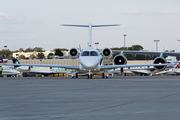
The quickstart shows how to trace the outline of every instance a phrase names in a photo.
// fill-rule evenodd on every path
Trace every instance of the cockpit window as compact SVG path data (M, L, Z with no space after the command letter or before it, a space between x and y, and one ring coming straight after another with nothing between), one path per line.
M10 71L11 70L15 69L13 67L9 67Z
M82 54L82 56L89 56L89 51L84 51Z
M90 51L90 56L98 56L97 52L93 51Z

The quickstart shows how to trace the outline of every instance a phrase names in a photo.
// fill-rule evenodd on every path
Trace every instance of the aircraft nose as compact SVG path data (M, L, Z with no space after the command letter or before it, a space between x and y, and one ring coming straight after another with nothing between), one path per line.
M95 68L98 64L100 62L95 59L90 59L88 60L84 60L82 61L82 65L87 68Z

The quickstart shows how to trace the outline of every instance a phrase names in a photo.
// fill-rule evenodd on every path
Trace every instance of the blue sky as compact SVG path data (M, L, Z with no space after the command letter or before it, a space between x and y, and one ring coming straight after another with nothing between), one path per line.
M93 43L98 42L101 48L108 47L121 47L124 45L123 34L127 34L126 41L126 46L129 46L138 44L143 46L145 50L154 51L156 50L154 40L161 40L158 44L158 51L169 50L174 50L178 52L180 51L180 42L176 41L180 38L180 1L178 0L130 0L0 0L0 37L1 45L0 49L4 49L4 45L8 46L7 48L11 50L16 50L22 47L25 49L29 47L33 48L36 47L41 47L47 50L51 50L55 48L65 48L78 47L80 43L82 48L87 47L88 37L88 28L66 27L60 26L60 24L122 24L118 27L113 27L93 28L92 32L93 36L92 37Z

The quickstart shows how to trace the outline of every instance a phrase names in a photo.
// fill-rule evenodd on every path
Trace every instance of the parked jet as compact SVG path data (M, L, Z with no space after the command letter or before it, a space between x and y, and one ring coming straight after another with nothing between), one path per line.
M13 59L12 60L15 65L14 64L14 68L22 73L23 72L27 73L31 73L42 74L46 76L50 74L67 73L66 72L72 71L70 69L66 69L57 67L45 67L31 66L24 66L18 65L21 63L15 58Z
M14 69L13 67L5 66L3 64L2 69L3 69L2 72L2 76L5 77L9 77L13 76L20 75L20 72L19 71ZM0 59L0 63L3 63L3 55Z
M174 66L174 67L170 69L165 70L157 73L158 74L163 74L172 75L176 75L180 74L180 61L175 65Z
M157 73L161 71L163 72L164 71L168 71L168 70L173 68L174 66L174 65L172 66L167 66L163 71L160 69L155 69L155 67L151 66L150 67L146 66L140 67L128 67L130 68L125 67L124 70L124 74L130 74L144 76L144 75L147 76L145 75L151 76L155 73ZM116 68L116 69L109 70L109 74L113 75L116 74L121 74L121 70L120 68ZM176 58L177 57L169 56L165 58L168 63L173 63L177 61Z
M129 68L125 67L123 72L125 75L128 74L136 75L145 76L150 76L155 75L153 74L160 72L158 71L163 71L161 70L156 69L152 66L148 67L149 66L145 66L141 67L127 67ZM109 72L107 72L113 76L115 74L122 74L122 73L120 68L116 68L116 69L109 70ZM167 70L169 69L172 68L172 66L168 66L164 69Z
M175 65L171 63L167 64L162 56L163 53L159 52L155 53L156 54L161 54L160 57L159 57L154 60L154 64L148 64L130 65L126 65L127 61L126 57L123 54L124 51L120 51L121 54L117 55L114 59L114 64L116 65L111 65L105 66L101 65L101 56L103 59L107 59L111 58L112 54L112 52L110 48L106 47L104 49L103 48L99 54L99 51L92 47L92 28L95 27L101 27L116 26L120 26L119 24L103 25L91 25L93 24L85 25L78 25L62 24L62 26L66 26L83 27L87 27L89 30L89 40L88 45L90 46L86 48L81 51L81 54L78 49L74 47L70 49L68 53L70 58L73 59L79 58L80 65L78 66L60 65L51 65L33 64L18 64L22 66L23 66L50 67L59 67L73 70L72 74L72 78L76 77L77 79L78 77L78 73L79 71L83 71L87 73L88 78L92 78L92 74L95 72L101 72L104 79L104 77L108 78L108 70L118 68L130 67L145 66L153 66L157 69L162 69L166 68L167 65ZM4 64L7 65L16 65L14 64ZM180 55L180 53L175 53L178 55ZM133 52L133 54L136 54L134 51ZM117 52L119 52L118 50Z

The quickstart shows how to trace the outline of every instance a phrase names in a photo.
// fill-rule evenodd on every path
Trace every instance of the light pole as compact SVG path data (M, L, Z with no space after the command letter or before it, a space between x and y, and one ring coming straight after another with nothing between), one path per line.
M156 51L158 51L158 42L161 40L154 40L155 43L156 41Z
M7 57L6 53L7 55L6 51L7 45L4 46L5 50L5 55L7 59Z
M128 34L123 34L124 38L124 51L125 49L125 38L127 35Z
M96 42L95 45L96 45L96 49L98 49L99 42Z

